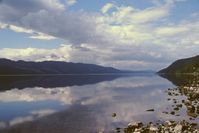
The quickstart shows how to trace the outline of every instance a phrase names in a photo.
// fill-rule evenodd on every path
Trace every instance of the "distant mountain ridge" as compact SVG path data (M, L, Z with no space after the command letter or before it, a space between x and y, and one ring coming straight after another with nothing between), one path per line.
M94 74L113 73L119 73L126 72L110 67L105 67L97 65L92 64L76 63L67 62L55 61L47 61L39 62L19 61L15 61L7 59L0 59L0 75L19 75L38 74Z
M167 74L179 74L192 73L196 74L197 73L198 75L199 71L199 55L197 55L197 56L189 58L183 59L178 60L176 61L166 68L159 71L158 73Z

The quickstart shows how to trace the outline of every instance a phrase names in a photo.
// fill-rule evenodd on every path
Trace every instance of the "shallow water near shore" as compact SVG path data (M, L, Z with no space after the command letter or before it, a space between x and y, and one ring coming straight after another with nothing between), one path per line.
M145 123L152 122L163 122L169 120L178 121L185 120L189 122L199 123L197 111L198 97L195 97L190 104L189 93L182 93L186 91L179 88L181 87L190 88L194 84L181 84L188 80L180 82L175 82L179 80L166 77L170 80L163 78L155 74L145 74L102 75L71 75L35 77L0 77L0 132L41 133L47 132L50 133L63 133L67 132L72 133L91 133L103 131L106 132L113 132L117 127L124 128L130 122L141 122ZM190 105L195 107L194 112L189 109ZM198 81L194 78L189 78L189 80ZM197 91L197 84L195 88Z

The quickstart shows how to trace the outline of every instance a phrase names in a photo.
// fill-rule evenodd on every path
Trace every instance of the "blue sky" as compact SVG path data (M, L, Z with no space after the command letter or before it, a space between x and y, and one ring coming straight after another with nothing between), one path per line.
M199 51L199 0L110 0L40 0L1 0L0 5L0 58L7 58L15 60L26 60L37 61L52 60L91 63L123 69L140 70L148 69L157 70L168 65L177 59L197 55Z

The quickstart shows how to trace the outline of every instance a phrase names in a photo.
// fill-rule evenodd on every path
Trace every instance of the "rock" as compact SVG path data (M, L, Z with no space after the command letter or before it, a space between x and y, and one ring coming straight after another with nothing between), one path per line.
M192 123L185 121L186 120L175 122L177 121L173 121L169 120L171 121L166 121L165 123L161 123L161 120L159 124L158 120L156 123L149 122L149 123L144 125L141 123L129 123L129 126L131 127L125 128L124 133L199 133L199 128L197 127L197 123ZM133 128L133 126L137 126L136 128ZM140 124L143 126L139 126ZM117 129L116 131L118 131Z
M182 108L182 104L178 104L176 105L178 108Z
M151 132L157 132L158 130L158 128L152 125L151 125L149 129Z
M167 126L171 126L173 124L169 121L166 121L165 124Z
M143 126L143 123L142 122L138 122L138 126L139 128Z
M181 133L182 131L183 126L181 124L177 124L174 128L174 132L177 133Z
M147 109L149 110L145 110L148 111L153 112L155 110L153 109Z
M188 109L190 113L194 113L195 111L195 107L193 106L187 106L187 110Z
M197 125L197 123L191 123L191 126L196 127Z
M174 110L177 111L180 109L177 107L175 107Z
M133 126L134 124L135 123L132 122L128 123L128 126Z
M188 101L188 100L183 103L187 106L191 106L192 105L190 101Z
M175 112L173 111L169 113L172 115L175 115Z
M140 129L135 129L135 132L140 132Z
M128 125L128 126L137 127L138 127L138 123L134 122L130 122Z
M182 103L185 103L185 100L182 100Z
M112 117L116 117L116 113L112 113Z

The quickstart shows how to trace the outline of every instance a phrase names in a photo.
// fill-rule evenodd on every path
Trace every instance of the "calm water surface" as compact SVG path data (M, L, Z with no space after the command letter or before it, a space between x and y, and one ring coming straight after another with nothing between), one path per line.
M172 109L173 102L167 98L173 98L167 92L168 88L176 88L173 83L166 79L154 74L135 74L133 75L85 75L80 76L76 75L66 76L22 77L0 77L0 132L25 133L96 133L100 131L112 132L117 127L123 128L130 122L152 122L170 120L190 120L190 116L187 113L186 107L183 106L181 110L179 110L177 115L170 115L163 112L170 112ZM198 123L199 121L198 117L191 119L191 120ZM177 97L177 99L182 99L187 97L183 95ZM112 117L112 113L116 113L116 117ZM154 109L154 111L145 111L150 109Z

